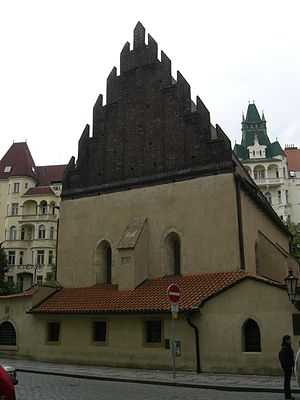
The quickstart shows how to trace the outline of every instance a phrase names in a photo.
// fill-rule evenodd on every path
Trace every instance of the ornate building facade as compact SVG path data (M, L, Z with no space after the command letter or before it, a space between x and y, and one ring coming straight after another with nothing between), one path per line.
M43 283L48 275L52 271L56 261L56 250L57 228L59 213L60 195L62 188L64 165L50 166L36 166L26 142L13 144L0 161L0 241L8 256L9 269L7 279L19 283L22 289L28 288L34 283Z
M253 103L248 105L246 119L243 114L242 127L242 137L241 144L235 144L234 151L247 170L249 174L258 186L281 219L286 222L289 219L296 223L300 223L300 185L299 172L295 171L294 165L291 160L296 158L293 146L287 147L284 151L278 141L271 142L267 133L267 128L264 113L260 117L256 105ZM297 152L299 161L300 162L299 154Z

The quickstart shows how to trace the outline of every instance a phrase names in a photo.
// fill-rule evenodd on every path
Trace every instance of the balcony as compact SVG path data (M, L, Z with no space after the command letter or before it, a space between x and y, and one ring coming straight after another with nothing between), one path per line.
M19 222L32 222L51 221L57 221L58 216L55 214L34 214L30 215L22 215L21 217L21 221Z
M268 187L275 186L279 186L283 184L284 178L282 177L275 177L273 178L254 178L254 180L258 186L270 186Z

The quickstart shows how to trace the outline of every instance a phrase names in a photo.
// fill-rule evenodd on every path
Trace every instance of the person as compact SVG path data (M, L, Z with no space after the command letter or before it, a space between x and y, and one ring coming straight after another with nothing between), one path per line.
M0 364L0 399L3 400L16 400L14 386L9 376L3 367Z
M285 335L282 340L281 349L279 353L279 358L281 365L282 368L284 372L284 387L285 399L289 400L293 400L296 398L292 396L290 384L291 380L292 373L294 366L294 352L291 346L291 338L289 335Z
M299 346L298 350L296 354L295 361L295 374L297 381L297 382L300 387L300 343L299 341Z

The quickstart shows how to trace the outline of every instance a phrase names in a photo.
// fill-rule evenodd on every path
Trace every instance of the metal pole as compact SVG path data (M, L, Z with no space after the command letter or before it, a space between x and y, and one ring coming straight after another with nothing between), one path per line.
M176 379L176 373L175 356L175 337L176 333L175 328L175 320L172 313L172 354L173 372L173 379Z

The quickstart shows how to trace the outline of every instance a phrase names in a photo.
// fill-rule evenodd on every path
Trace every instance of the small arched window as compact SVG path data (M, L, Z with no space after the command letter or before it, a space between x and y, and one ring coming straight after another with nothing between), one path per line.
M167 237L165 241L166 252L167 258L167 274L178 275L182 274L181 273L181 251L180 238L177 233L173 232L167 236Z
M40 225L38 231L38 238L41 239L45 239L45 227L44 225Z
M16 346L16 332L14 327L12 323L8 321L6 321L0 324L0 345L3 346Z
M244 323L243 328L243 335L244 349L242 349L246 352L261 352L261 339L260 330L258 325L253 319L249 319Z
M104 283L111 284L112 282L112 250L110 245L108 241L103 240L98 246L96 250L95 266L96 268L96 283Z
M40 210L41 214L45 215L46 213L47 215L47 204L44 200L43 202L41 202L40 206Z
M270 192L266 192L264 195L266 199L269 203L270 204L272 204L272 196Z
M16 240L17 231L15 226L12 226L10 229L9 239L12 240Z

